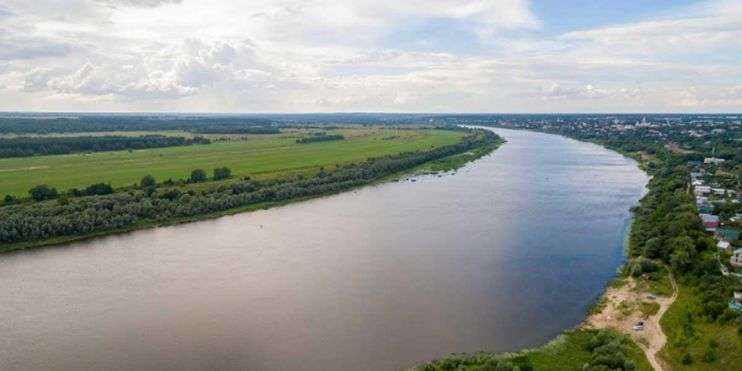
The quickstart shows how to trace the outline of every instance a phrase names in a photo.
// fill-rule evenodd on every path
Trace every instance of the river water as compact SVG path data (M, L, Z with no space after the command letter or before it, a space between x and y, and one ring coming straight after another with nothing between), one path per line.
M630 219L629 209L642 195L648 178L633 161L595 145L546 134L495 129L509 141L500 149L451 175L418 177L416 182L389 183L273 209L176 226L145 230L51 248L0 255L0 370L397 370L453 352L507 351L540 345L582 320L585 306L597 297L622 260L622 241Z

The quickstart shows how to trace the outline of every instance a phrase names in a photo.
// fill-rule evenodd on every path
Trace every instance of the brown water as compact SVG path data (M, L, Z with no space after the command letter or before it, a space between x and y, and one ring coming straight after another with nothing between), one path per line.
M497 129L510 141L491 155L467 166L455 175L419 177L417 182L391 183L278 208L171 227L152 229L47 249L0 255L0 370L398 370L452 352L485 350L504 351L542 344L561 331L580 322L586 304L596 297L622 260L621 244L629 219L628 209L642 194L647 179L634 162L597 146L550 135Z

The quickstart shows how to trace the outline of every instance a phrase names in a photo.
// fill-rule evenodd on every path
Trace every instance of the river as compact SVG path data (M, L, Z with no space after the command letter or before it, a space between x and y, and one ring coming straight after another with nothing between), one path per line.
M622 242L630 220L629 208L642 196L648 177L630 160L596 145L540 133L494 129L509 141L496 151L451 175L417 177L415 181L394 182L272 209L175 226L144 230L55 247L0 255L0 369L5 370L399 370L452 352L507 351L541 345L568 328L580 324L586 305L597 298L622 261Z

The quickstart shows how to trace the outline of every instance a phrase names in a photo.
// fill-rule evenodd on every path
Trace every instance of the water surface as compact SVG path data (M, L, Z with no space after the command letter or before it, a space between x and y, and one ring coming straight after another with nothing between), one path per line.
M627 210L638 200L648 179L631 160L597 146L551 135L496 129L509 143L453 175L419 177L416 182L391 183L277 208L177 226L145 230L52 248L2 255L0 265L0 370L397 370L452 352L487 350L506 351L539 345L582 320L585 306L597 296L622 260L622 241L630 216Z

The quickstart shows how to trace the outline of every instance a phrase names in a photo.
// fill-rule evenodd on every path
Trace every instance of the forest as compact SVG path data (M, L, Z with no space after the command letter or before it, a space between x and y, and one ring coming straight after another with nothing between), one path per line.
M92 115L81 115L72 117L46 117L0 117L0 134L14 133L19 134L74 133L124 131L154 131L171 130L194 131L212 126L266 126L272 124L271 120L263 118L226 116L171 116L111 115L100 116Z
M0 158L21 157L66 154L84 152L96 152L126 150L195 145L193 144L208 144L212 142L208 139L203 137L188 138L158 135L146 135L144 136L74 136L44 137L44 136L0 138Z
M192 132L202 134L251 134L255 135L266 134L278 134L282 131L277 127L256 126L244 125L210 125L203 127L198 127L192 130Z

